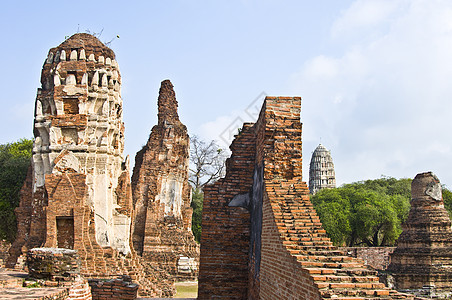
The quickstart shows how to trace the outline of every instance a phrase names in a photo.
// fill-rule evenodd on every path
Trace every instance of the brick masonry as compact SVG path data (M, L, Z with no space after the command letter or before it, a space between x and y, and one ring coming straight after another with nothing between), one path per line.
M178 116L177 107L178 106L173 86L169 80L165 80L161 84L158 100L158 124L153 127L147 143L137 154L132 179L132 189L134 205L134 215L132 233L133 246L136 252L143 257L143 261L163 274L168 274L167 279L161 280L188 279L193 280L197 278L199 254L199 246L195 241L191 229L192 210L190 206L191 200L191 190L188 180L189 156L189 148L190 144L186 126L181 123ZM193 261L192 268L186 268L182 271L178 264L181 257Z
M51 49L44 63L41 76L41 86L38 90L35 104L34 139L32 164L21 192L21 200L16 212L18 223L17 237L10 249L7 267L20 266L28 250L37 247L62 247L77 250L81 263L81 275L87 278L115 278L119 275L128 275L141 286L139 293L145 296L168 296L174 293L173 281L162 281L157 269L145 266L134 250L130 236L133 217L133 203L128 158L123 158L124 140L124 126L122 119L121 76L114 52L90 34L80 33L72 36L57 47Z
M412 296L389 289L380 283L375 271L365 267L363 260L347 256L347 252L334 247L328 237L309 199L309 191L306 183L302 181L302 144L301 140L302 126L300 119L301 97L266 97L256 124L245 124L230 146L233 155L228 159L226 177L205 188L205 194L202 227L198 299L226 298L231 299L381 299L416 299Z
M342 247L338 249L346 251L348 255L363 260L365 264L377 270L382 270L382 271L387 269L390 262L390 256L396 248L394 247Z
M138 285L131 282L130 277L124 276L123 277L109 280L108 281L92 280L89 281L89 285L91 289L93 295L91 300L132 300L137 298Z

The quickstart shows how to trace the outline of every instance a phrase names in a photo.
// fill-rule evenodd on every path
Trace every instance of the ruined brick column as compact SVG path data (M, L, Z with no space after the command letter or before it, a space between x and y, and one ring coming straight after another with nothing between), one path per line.
M148 261L176 276L183 278L187 276L193 278L197 275L197 269L189 270L178 268L179 259L197 261L199 256L199 247L194 240L191 227L192 210L190 206L191 200L191 190L188 181L189 153L189 138L186 127L179 120L177 109L177 103L173 86L169 80L165 80L161 84L158 100L158 124L153 127L147 143L137 154L132 179L132 186L135 215L132 238L134 249Z
M452 236L451 221L444 205L440 180L431 172L417 174L411 185L412 200L408 218L403 225L403 231L399 238L397 247L391 256L391 262L388 269L395 279L395 287L399 290L409 291L422 296L432 296L450 298L452 294Z
M51 48L42 68L41 86L38 90L35 105L33 158L30 171L21 192L21 200L16 212L18 223L18 235L11 248L9 266L14 266L18 257L29 249L39 247L77 249L81 262L81 275L88 277L109 278L131 273L134 280L140 280L144 289L154 290L149 294L161 295L152 282L145 281L143 270L131 246L130 232L132 217L132 195L128 159L123 157L124 141L124 125L122 119L121 78L114 52L92 35L83 32L72 36L55 48Z

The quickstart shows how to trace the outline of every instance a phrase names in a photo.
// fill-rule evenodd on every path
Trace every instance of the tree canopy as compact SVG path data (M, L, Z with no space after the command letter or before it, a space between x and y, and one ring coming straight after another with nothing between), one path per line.
M199 243L200 241L202 228L201 227L202 218L203 200L203 194L202 190L198 189L193 189L191 207L193 208L192 223L192 230L195 240Z
M29 168L30 164L33 142L31 139L22 139L16 142L4 144L0 145L0 218L3 222L0 222L0 238L5 239L11 242L14 240L16 232L16 220L14 210L19 204L19 192L25 180L28 168Z
M386 177L379 179L362 181L344 185L339 188L321 190L311 198L325 229L335 245L342 246L393 246L402 231L401 224L406 220L410 208L411 188L411 179L398 179Z

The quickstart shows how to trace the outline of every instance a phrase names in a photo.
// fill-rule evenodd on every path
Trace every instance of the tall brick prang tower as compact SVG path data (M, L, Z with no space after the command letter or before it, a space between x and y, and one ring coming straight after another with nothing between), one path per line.
M309 176L309 189L311 194L314 194L321 189L326 188L335 188L336 186L335 172L331 152L324 147L323 145L319 144L313 153L311 159L310 163Z
M137 154L132 179L132 186L135 217L133 221L133 231L132 236L134 249L149 263L177 277L187 277L194 279L197 273L197 263L199 255L199 247L195 241L191 229L192 208L190 207L191 199L191 190L188 180L189 156L189 148L190 144L186 126L180 122L177 110L178 105L172 83L168 80L164 80L161 84L158 100L158 124L153 127L147 143Z
M81 260L81 275L88 277L107 278L119 275L130 275L149 291L148 295L160 295L153 283L145 279L140 263L131 247L130 232L132 216L132 196L128 161L123 158L124 128L122 119L121 78L114 52L89 33L74 34L57 47L50 50L42 70L41 81L42 86L38 90L35 106L33 158L28 176L22 189L20 205L16 210L18 225L17 237L10 250L9 266L14 266L18 257L35 247L67 248L77 250Z
M89 34L82 33L74 35L57 47L50 50L42 70L41 81L42 86L38 91L35 107L33 160L29 195L30 205L23 203L19 208L19 234L17 243L22 243L28 247L41 246L78 249L84 241L79 238L88 232L88 219L92 219L95 231L95 242L101 246L109 246L125 254L130 253L129 240L131 194L123 193L130 184L125 173L128 173L127 164L123 159L124 127L122 120L122 100L120 94L121 75L113 51L104 45L96 38ZM85 212L79 210L83 208L90 210ZM23 218L31 220L26 223Z

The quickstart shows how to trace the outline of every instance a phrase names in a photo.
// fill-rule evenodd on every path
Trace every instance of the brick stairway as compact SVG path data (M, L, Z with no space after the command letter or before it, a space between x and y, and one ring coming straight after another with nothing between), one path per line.
M312 204L309 199L308 189L305 183L296 179L288 181L275 180L266 183L265 189L270 203L276 224L283 246L310 275L318 289L320 294L323 299L376 299L420 299L410 295L402 294L388 288L378 280L377 272L367 267L361 259L350 257L343 251L334 246L326 234Z

